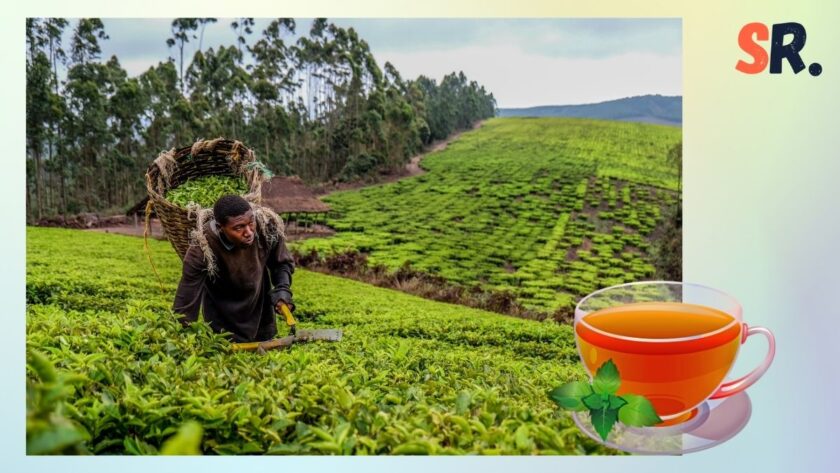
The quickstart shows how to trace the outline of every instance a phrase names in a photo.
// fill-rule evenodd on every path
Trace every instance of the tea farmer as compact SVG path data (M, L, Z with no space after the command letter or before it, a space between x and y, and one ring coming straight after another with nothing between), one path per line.
M203 317L215 332L229 332L234 342L264 341L275 337L277 332L275 316L283 302L293 311L291 286L294 263L285 243L282 222L275 213L260 207L252 207L245 199L236 195L227 195L218 199L212 210L213 218L209 218L209 211L200 211L197 228L193 233L193 240L184 257L182 276L174 299L173 312L183 315L179 320L185 326L197 320L200 307L203 308Z

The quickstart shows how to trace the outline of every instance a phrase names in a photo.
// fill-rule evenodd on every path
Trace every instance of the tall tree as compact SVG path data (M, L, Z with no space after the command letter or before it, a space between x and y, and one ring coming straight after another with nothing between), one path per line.
M144 143L144 152L148 155L153 155L163 149L168 149L181 142L179 134L181 127L174 121L173 112L182 97L179 90L179 81L178 74L173 61L167 61L150 68L139 76L139 82L146 105L144 111L142 136Z
M79 20L73 35L71 48L73 61L77 63L83 64L100 59L101 51L99 41L109 39L109 36L105 33L102 21L98 18L83 19Z
M179 51L179 64L181 93L185 93L184 82L184 51L185 45L189 42L190 38L197 39L194 33L198 28L200 21L196 18L176 18L171 25L171 30L172 36L166 40L167 46L171 48L177 46Z
M109 161L109 170L107 195L109 207L114 207L127 200L133 194L130 190L130 185L133 184L131 176L142 173L142 165L138 165L134 158L141 145L140 140L142 133L142 120L148 100L138 78L128 78L115 58L108 63L110 70L110 79L113 85L113 93L109 99L108 108L110 127L110 132L114 139L113 151L108 153Z
M47 125L50 113L50 85L51 75L49 59L42 49L46 42L44 37L41 23L37 19L27 18L26 23L27 57L26 68L26 107L27 111L26 122L26 132L28 153L33 157L34 166L32 179L35 187L35 217L40 220L42 214L42 157L44 142L48 133Z
M59 178L59 212L63 215L66 211L67 202L66 179L66 162L63 151L63 135L61 125L65 112L65 104L62 96L59 91L60 82L58 75L58 67L66 65L67 57L66 53L62 47L62 38L64 31L69 24L68 20L61 18L47 18L44 23L44 30L48 40L49 57L51 62L52 74L51 82L53 91L50 98L51 108L51 116L50 125L51 131L48 144L50 162L54 162L54 172ZM57 161L53 159L53 149L58 157Z
M203 40L205 29L208 24L212 24L217 22L217 18L198 18L198 22L200 25L199 43L198 48L198 52L202 51Z
M266 162L284 168L288 167L282 157L282 153L274 151L279 147L277 137L287 136L291 131L290 119L283 107L283 99L294 93L297 84L292 80L294 64L292 57L294 53L285 42L283 38L284 34L294 34L295 23L293 19L280 18L273 20L263 32L262 37L253 46L248 48L255 61L251 76L250 91L255 101L255 115L250 127L250 135L256 143L260 143L264 153L263 158Z
M240 57L242 57L243 51L243 46L247 47L247 41L246 36L253 33L253 27L255 23L253 18L239 18L231 23L231 27L236 35L237 48L239 52Z
M95 61L101 52L99 39L107 39L102 23L97 19L81 19L75 30L72 40L73 60L68 71L66 89L68 109L64 126L71 136L66 140L69 147L68 151L76 161L83 195L78 199L82 206L91 212L103 204L102 188L104 179L103 168L99 158L106 154L111 141L108 124L107 99L114 89L111 78L112 70L106 65Z

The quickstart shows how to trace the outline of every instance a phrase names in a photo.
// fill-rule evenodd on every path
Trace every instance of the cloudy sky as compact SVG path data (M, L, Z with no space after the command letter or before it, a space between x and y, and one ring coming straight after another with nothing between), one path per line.
M500 108L589 103L642 94L682 95L682 28L680 19L386 19L329 19L342 27L353 27L369 44L380 65L389 60L405 78L414 78L421 74L440 80L447 73L460 70L493 92ZM102 44L104 59L115 53L130 75L136 75L177 52L166 47L172 19L103 19L109 39ZM236 38L230 26L232 19L219 19L218 23L207 26L203 39L203 49L233 44ZM270 20L258 18L250 43L260 34ZM308 32L311 20L298 19L297 34ZM185 54L191 56L198 44L196 40L185 48Z

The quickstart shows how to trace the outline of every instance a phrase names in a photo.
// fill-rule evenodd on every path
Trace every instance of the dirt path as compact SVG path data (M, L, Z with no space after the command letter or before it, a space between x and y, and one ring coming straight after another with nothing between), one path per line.
M464 131L462 131L452 135L446 139L433 142L423 153L413 156L405 166L401 172L381 175L375 182L367 182L361 181L357 182L345 183L323 184L313 187L313 190L318 197L322 197L338 191L351 190L359 189L365 187L387 183L395 182L405 178L425 174L426 171L420 167L420 162L427 156L432 153L444 150L450 143L459 138ZM475 123L470 131L478 129L486 122L483 120Z
M142 220L137 224L126 224L95 228L88 229L87 231L101 232L143 237L144 233L144 223ZM150 224L150 237L161 240L165 239L162 228L158 219L152 218Z
M412 157L406 165L406 171L408 172L408 176L414 176L424 174L426 171L419 166L420 161L428 155L446 149L451 142L457 139L462 135L463 131L461 131L451 136L444 140L440 140L432 143L431 147L424 153ZM480 121L475 123L470 131L478 129L483 125L484 121Z

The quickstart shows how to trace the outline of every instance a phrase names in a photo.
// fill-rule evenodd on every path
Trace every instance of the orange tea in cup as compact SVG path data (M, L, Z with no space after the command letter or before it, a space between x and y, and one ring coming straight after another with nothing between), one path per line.
M769 329L743 323L741 306L734 298L718 290L702 285L668 281L645 281L624 284L601 289L586 296L575 307L575 333L579 354L586 369L592 377L603 363L611 359L619 371L620 383L618 394L642 394L652 403L659 416L665 420L660 426L684 422L705 399L720 399L740 393L757 381L768 369L775 355L775 338ZM768 340L768 352L761 364L746 375L730 381L724 381L734 363L741 345L751 336L759 334Z
M741 342L742 324L730 314L707 306L677 302L640 302L600 309L584 316L576 326L576 335L581 358L589 372L593 373L606 361L612 359L619 371L621 382L618 394L630 393L644 395L652 404L661 418L669 418L686 412L702 402L720 385L733 364Z

